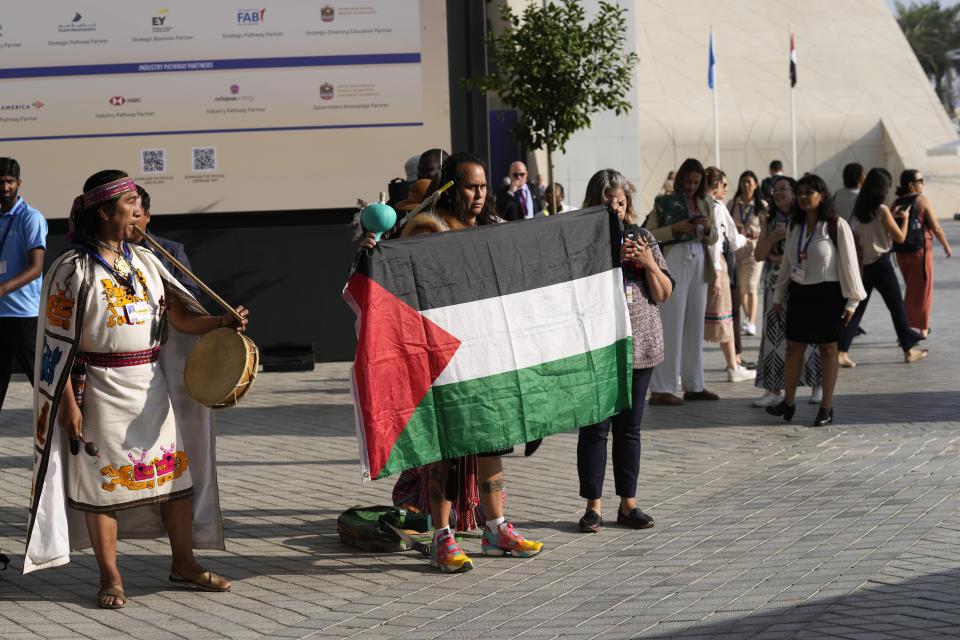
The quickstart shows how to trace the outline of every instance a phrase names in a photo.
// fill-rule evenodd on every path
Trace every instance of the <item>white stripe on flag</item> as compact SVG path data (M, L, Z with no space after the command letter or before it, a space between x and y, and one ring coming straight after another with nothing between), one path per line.
M622 269L616 268L604 273L541 288L489 299L427 310L422 314L463 342L460 347L433 386L465 381L538 365L602 348L632 334L623 290Z

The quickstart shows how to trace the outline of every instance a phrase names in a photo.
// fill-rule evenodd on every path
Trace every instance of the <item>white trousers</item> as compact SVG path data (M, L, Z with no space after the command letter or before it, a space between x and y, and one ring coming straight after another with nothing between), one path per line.
M663 329L665 356L663 362L654 368L649 389L654 393L675 393L679 375L685 391L697 392L704 390L703 363L704 320L707 296L707 285L704 281L704 267L705 253L700 245L694 246L687 243L672 247L666 257L668 269L675 282L671 297L660 307Z

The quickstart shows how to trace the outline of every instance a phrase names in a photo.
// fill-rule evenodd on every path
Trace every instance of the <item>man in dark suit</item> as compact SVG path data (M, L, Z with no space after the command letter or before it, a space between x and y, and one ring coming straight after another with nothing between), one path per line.
M539 192L533 183L528 181L527 168L523 162L517 161L510 165L509 175L510 183L498 193L496 205L500 216L509 221L526 219L542 215L544 208Z
M192 271L189 259L182 244L174 241L151 234L152 238L184 266ZM174 277L180 283L197 298L199 297L199 290L195 283L165 257L157 253L158 258L164 266ZM137 221L137 225L145 232L151 217L150 210L151 202L149 193L138 184L137 191L141 199L141 209L143 214Z

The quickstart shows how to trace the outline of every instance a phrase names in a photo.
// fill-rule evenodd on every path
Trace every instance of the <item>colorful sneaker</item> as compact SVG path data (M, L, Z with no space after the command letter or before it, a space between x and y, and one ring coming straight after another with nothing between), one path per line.
M434 540L431 550L430 564L446 573L460 573L469 571L473 569L472 560L462 551L453 534L447 532Z
M487 556L496 556L511 555L515 557L527 558L538 554L543 546L541 542L525 540L522 536L514 531L512 523L506 522L499 527L496 534L485 527L483 532L482 553Z

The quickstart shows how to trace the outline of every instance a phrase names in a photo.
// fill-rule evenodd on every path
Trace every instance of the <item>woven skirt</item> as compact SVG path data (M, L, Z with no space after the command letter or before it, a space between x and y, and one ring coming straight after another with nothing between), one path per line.
M842 326L842 319L845 303L839 282L826 282L810 285L800 285L792 281L789 285L789 304L787 308L785 333L787 340L809 344L820 344L834 342L838 340Z
M721 260L719 293L714 295L712 286L708 287L708 291L705 316L704 340L709 342L722 343L734 340L733 311L730 284L725 260Z

